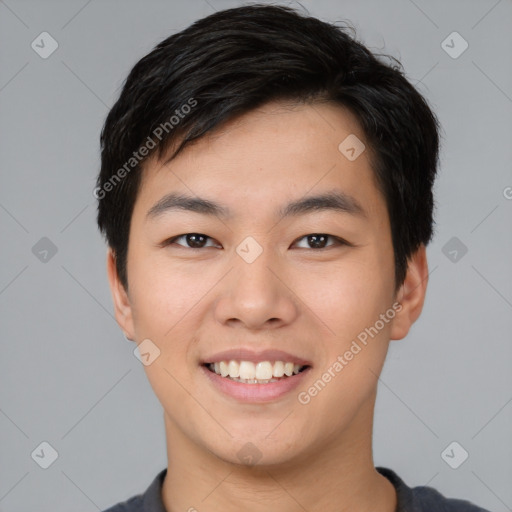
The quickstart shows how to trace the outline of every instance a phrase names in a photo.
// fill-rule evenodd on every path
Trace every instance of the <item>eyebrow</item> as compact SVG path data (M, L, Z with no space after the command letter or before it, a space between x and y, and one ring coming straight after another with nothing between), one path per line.
M287 217L303 215L319 211L333 211L367 219L368 215L359 202L352 196L337 190L332 190L319 195L303 197L280 208L276 213L279 221ZM146 219L154 219L172 211L187 211L215 217L222 219L228 219L233 217L229 208L213 201L203 198L174 193L169 193L156 202L147 212Z

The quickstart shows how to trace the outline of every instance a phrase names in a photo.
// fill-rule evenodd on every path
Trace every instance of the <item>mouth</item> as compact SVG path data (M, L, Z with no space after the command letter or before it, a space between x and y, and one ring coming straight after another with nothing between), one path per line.
M266 384L273 383L292 378L310 368L310 365L301 365L288 361L263 361L257 362L242 360L232 360L204 363L203 365L208 371L231 381L246 384Z
M312 370L312 366L307 364L301 364L297 362L277 360L251 361L232 359L204 363L199 366L214 391L238 403L244 403L259 404L276 402L291 396L293 391L303 384L306 377Z

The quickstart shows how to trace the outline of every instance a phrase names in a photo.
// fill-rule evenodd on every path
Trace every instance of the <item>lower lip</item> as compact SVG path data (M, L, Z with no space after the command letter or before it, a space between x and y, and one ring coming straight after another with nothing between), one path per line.
M311 366L301 372L274 382L263 384L250 384L234 381L228 378L223 377L209 370L205 366L201 366L202 370L218 390L227 395L240 401L247 402L270 402L278 399L289 393L299 386L311 368Z

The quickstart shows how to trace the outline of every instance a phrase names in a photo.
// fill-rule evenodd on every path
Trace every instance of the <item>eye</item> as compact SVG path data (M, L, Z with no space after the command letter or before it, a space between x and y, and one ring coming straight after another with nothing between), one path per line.
M171 245L176 243L177 240L183 239L188 246L180 244L176 244L186 248L199 249L205 247L209 247L205 245L206 240L213 240L213 239L204 234L198 233L189 233L181 235L169 239L162 244L164 246Z
M303 247L307 249L311 248L318 249L323 249L330 246L335 245L351 245L343 239L327 234L318 234L310 234L303 237L297 240L306 240L306 243L310 244L314 247ZM334 244L326 245L326 243L329 238L333 239L335 242Z
M186 233L169 239L165 241L160 245L165 246L172 245L174 244L185 248L200 249L207 247L215 247L215 245L206 245L206 242L213 239L204 234L198 233ZM319 233L315 233L306 235L298 239L294 244L306 239L306 243L312 245L309 247L300 247L300 248L321 250L331 246L342 245L352 246L350 243L338 237L332 235ZM327 244L328 239L332 239L335 243ZM177 243L181 238L186 244Z

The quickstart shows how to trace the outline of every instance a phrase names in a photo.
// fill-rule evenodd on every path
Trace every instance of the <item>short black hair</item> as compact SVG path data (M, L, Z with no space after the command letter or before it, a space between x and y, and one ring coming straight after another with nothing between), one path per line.
M218 127L223 123L273 100L281 100L298 104L332 101L346 108L356 116L364 133L376 185L383 195L388 209L394 253L396 292L405 279L408 260L422 244L427 245L433 236L433 186L438 164L439 142L439 122L426 100L406 78L401 63L394 57L373 53L355 38L355 30L350 23L340 26L301 13L291 7L257 3L219 11L196 21L187 28L165 39L135 65L124 82L120 96L108 114L101 133L101 167L94 192L98 200L97 222L115 256L117 273L124 288L128 289L126 266L131 218L144 163L152 154L162 158L172 148L171 158L177 156L186 145Z

